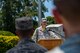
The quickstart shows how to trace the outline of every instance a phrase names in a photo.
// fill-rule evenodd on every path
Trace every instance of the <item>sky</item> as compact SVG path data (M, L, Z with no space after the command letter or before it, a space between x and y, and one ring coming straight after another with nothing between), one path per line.
M49 16L53 16L52 13L52 9L56 6L53 5L52 1L47 2L47 1L43 4L48 8L48 12L43 13L45 14L45 17Z

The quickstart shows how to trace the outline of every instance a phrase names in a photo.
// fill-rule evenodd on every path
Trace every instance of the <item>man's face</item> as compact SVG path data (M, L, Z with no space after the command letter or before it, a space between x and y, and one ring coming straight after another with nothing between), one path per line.
M46 26L45 27L47 26L47 22L45 21L46 22L42 22L42 26Z

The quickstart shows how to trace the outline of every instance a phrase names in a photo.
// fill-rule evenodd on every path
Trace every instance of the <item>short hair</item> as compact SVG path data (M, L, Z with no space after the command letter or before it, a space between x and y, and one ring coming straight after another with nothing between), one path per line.
M47 19L46 18L42 18L41 22L47 22Z
M18 35L22 37L26 37L31 38L31 37L33 33L34 29L32 28L33 29L25 30L16 30L16 33L18 33Z
M33 22L32 18L28 17L23 17L15 19L15 28L19 30L28 30L33 28Z
M54 0L54 3L59 13L63 16L64 16L64 18L68 21L72 23L76 23L74 22L75 20L77 24L78 23L80 22L80 17L79 19L80 15L80 0Z

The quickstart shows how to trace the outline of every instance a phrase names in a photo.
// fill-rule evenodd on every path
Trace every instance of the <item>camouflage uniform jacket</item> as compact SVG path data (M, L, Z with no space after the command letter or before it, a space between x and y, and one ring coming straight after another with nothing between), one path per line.
M37 42L41 39L53 39L51 38L55 39L53 38L57 39L60 38L54 34L52 34L52 32L47 30L46 28L43 32L42 26L41 26L37 28L34 33L32 37L32 41L33 39L36 43Z
M6 53L43 53L47 51L47 49L46 49L41 46L37 44L33 41L29 39L24 39L22 40L13 48L7 51Z

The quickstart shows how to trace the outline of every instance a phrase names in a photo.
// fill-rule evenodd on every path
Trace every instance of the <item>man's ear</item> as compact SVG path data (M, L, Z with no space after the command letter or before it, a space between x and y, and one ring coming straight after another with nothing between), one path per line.
M18 37L19 33L19 32L16 30L15 32Z
M57 10L56 8L52 10L54 11L53 12L54 18L56 22L56 23L61 24L62 24L62 20L61 16Z

